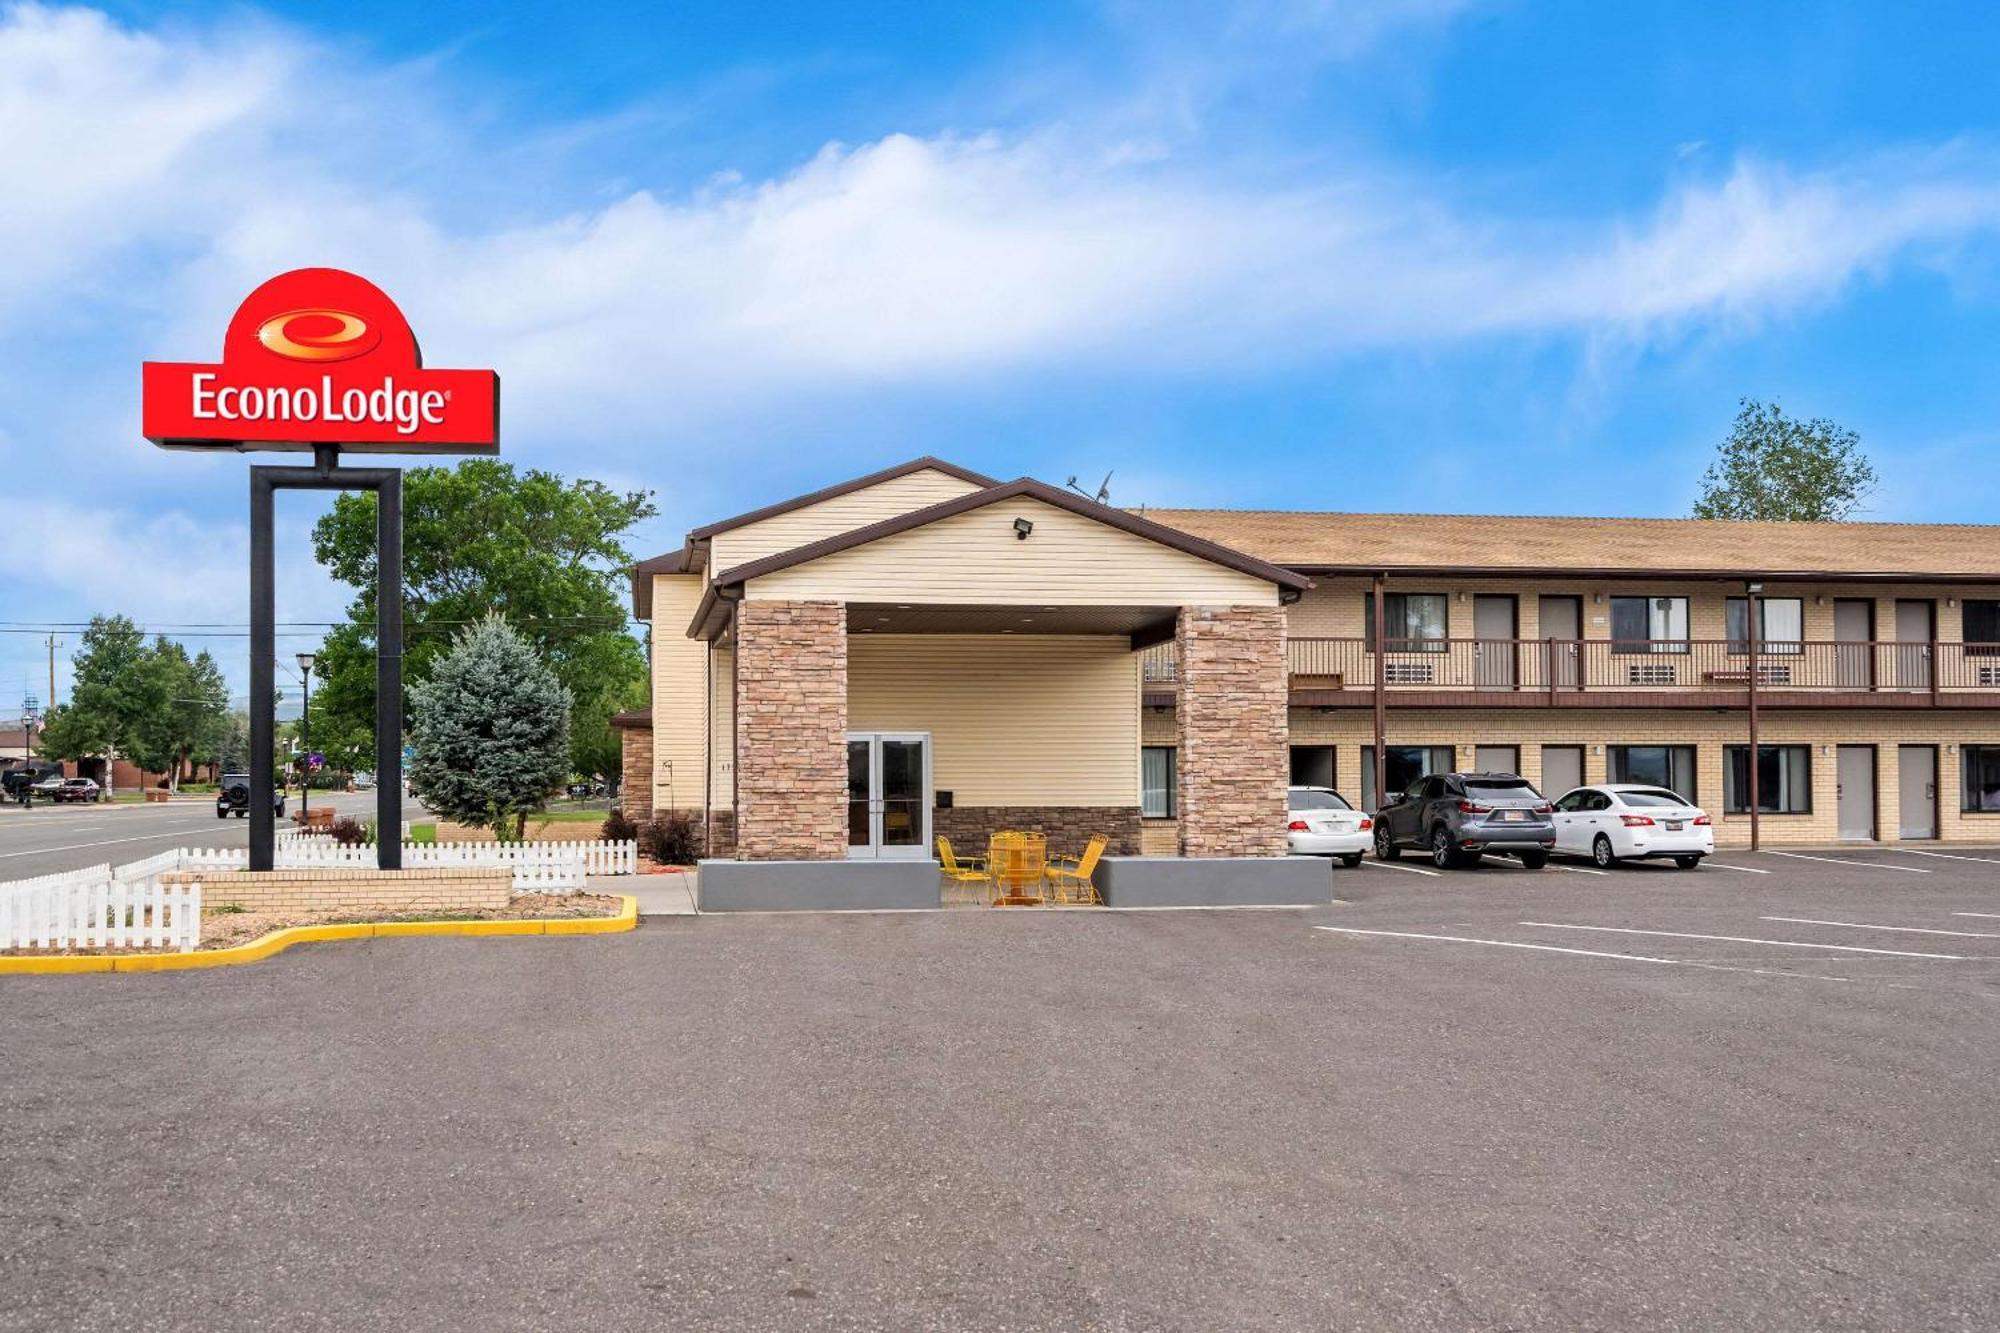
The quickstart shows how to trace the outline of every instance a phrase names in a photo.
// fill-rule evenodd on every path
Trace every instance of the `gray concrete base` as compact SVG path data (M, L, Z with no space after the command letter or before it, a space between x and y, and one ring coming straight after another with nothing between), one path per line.
M701 913L738 911L934 909L942 906L939 865L932 859L914 860L757 861L705 860L698 864L696 903Z
M1256 905L1321 905L1332 899L1330 862L1314 857L1256 857L1196 858L1135 856L1102 858L1094 878L1107 907L1251 906Z

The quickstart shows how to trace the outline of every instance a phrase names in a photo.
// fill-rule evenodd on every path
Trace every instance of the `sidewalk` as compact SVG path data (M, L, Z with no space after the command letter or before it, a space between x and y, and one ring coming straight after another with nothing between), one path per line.
M591 876L587 883L588 890L594 893L630 895L636 899L640 917L696 914L693 893L695 873L644 874L633 876Z

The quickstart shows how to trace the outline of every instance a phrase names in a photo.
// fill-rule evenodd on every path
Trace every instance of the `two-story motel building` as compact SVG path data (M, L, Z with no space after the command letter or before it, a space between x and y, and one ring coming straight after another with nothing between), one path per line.
M929 457L701 528L633 572L634 613L651 626L651 708L625 716L627 812L682 811L700 822L711 855L745 859L928 858L939 834L975 846L997 827L1038 828L1065 851L1102 831L1120 853L1258 857L1282 852L1286 784L1331 785L1364 809L1375 803L1377 758L1390 791L1436 769L1515 770L1553 796L1588 781L1665 783L1708 808L1723 844L1748 842L1754 727L1758 822L1765 845L1996 839L2000 820L2000 528L1973 525L1849 524L1113 509L1033 481L1000 482Z

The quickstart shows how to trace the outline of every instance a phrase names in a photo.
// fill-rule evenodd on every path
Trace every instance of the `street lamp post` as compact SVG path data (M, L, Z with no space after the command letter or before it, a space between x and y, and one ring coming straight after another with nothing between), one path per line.
M310 677L315 661L315 653L301 652L295 655L301 675L303 690L301 722L301 744L304 752L301 759L301 793L299 823L301 828L310 827L306 817L309 812L309 790L311 771L311 754L309 724L310 702Z

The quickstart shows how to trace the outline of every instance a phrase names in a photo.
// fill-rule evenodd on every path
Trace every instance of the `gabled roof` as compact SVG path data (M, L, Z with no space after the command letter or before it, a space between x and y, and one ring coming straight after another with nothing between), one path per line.
M698 542L725 531L771 518L922 471L938 471L985 489L999 484L996 480L931 456L923 456L905 463L692 530L688 535L689 543Z
M1028 497L1295 592L1311 587L1311 579L1290 570L1125 510L1109 507L1030 478L1021 478L749 562L716 574L713 581L719 588L740 583L1016 497Z
M1198 509L1147 509L1145 515L1156 522L1299 569L1322 573L1476 573L1711 578L1732 577L2000 581L2000 525L1782 522L1678 519L1348 513Z
M937 471L983 489L997 485L997 480L929 455L694 529L688 533L682 548L639 562L632 567L632 603L635 619L650 619L653 574L684 574L698 572L706 568L708 542L714 535L773 518L920 472Z

